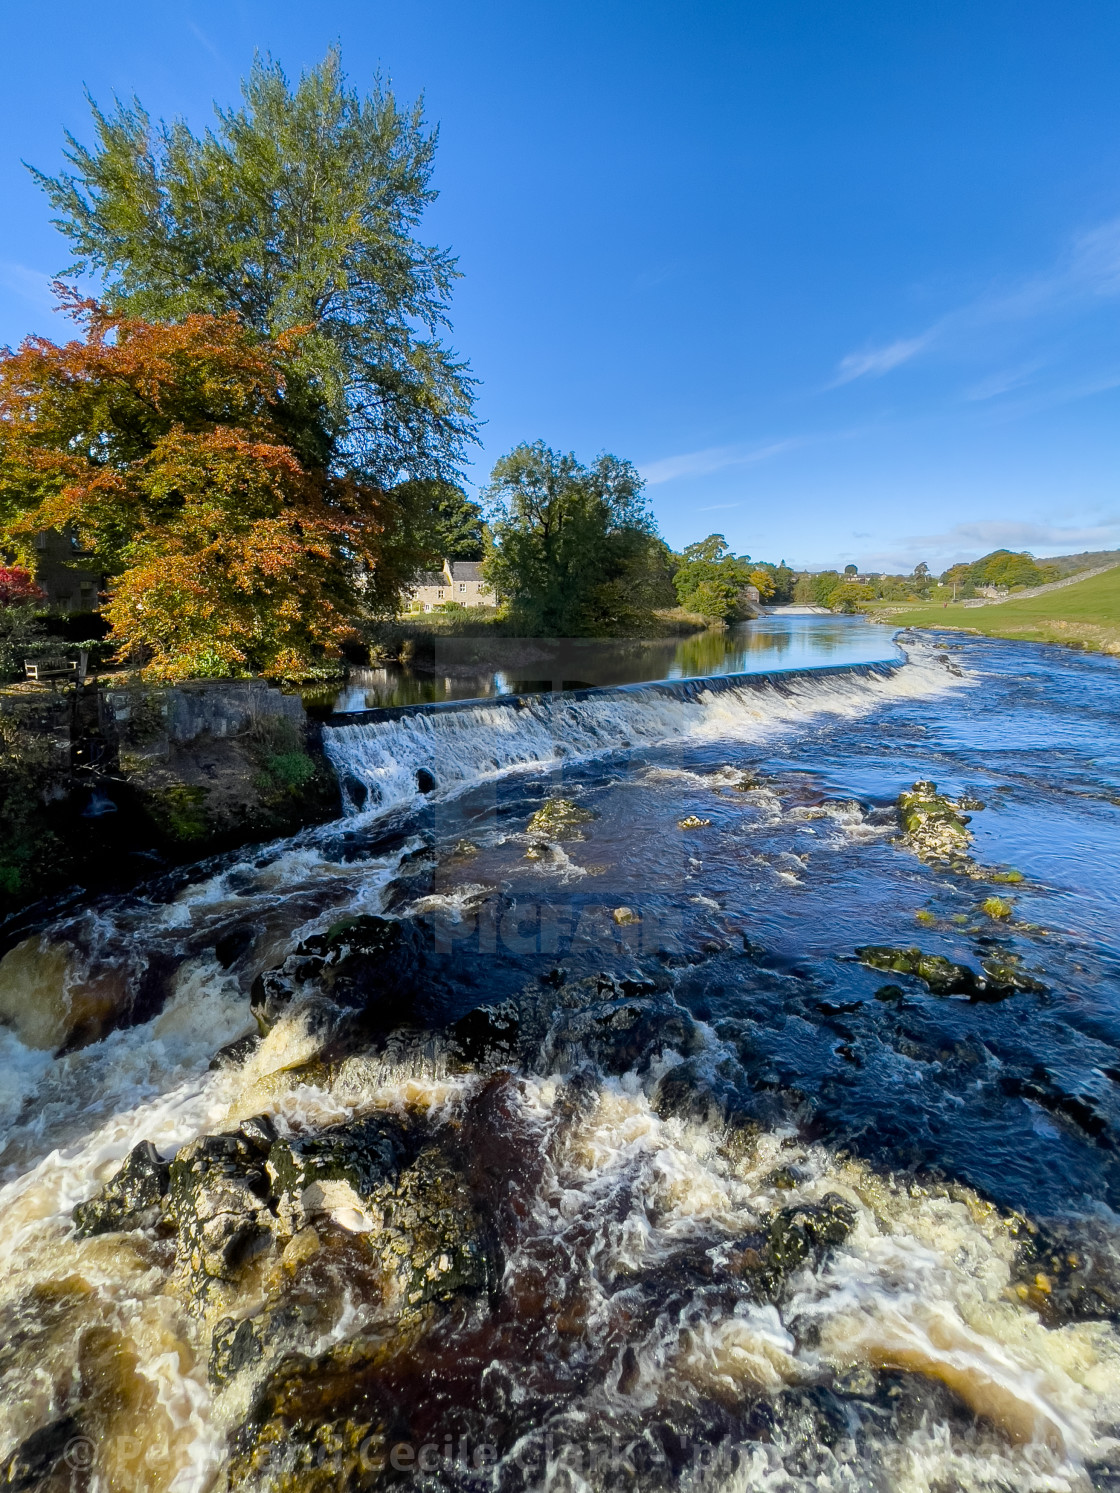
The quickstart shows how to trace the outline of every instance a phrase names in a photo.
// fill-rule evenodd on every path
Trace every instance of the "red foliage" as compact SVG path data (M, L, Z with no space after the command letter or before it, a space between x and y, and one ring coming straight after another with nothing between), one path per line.
M8 567L0 566L0 606L7 606L46 602L45 593L37 586L29 572L23 567L17 565Z

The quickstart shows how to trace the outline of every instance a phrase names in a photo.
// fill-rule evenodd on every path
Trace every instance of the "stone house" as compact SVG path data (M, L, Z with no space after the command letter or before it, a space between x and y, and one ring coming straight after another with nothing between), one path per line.
M444 559L442 571L421 572L403 598L405 612L431 612L433 608L453 602L466 607L495 606L493 593L483 578L481 562Z
M49 608L54 613L78 613L96 611L99 606L99 594L104 585L103 574L84 565L90 557L79 549L73 536L53 529L38 532L35 538L35 557L34 576L36 583L46 595Z

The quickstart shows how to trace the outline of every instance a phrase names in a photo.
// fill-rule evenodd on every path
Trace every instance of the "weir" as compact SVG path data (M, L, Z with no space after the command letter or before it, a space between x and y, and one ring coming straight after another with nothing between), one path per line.
M712 676L339 713L326 719L323 747L339 775L345 812L351 814L402 807L421 793L448 794L501 771L578 760L715 730L732 736L755 735L764 723L776 725L820 711L845 712L866 707L868 690L890 688L910 671L927 681L932 664L912 664L904 657L880 662Z

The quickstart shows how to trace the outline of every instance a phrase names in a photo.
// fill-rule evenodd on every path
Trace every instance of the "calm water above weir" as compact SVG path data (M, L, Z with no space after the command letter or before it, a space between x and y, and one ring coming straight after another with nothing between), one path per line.
M669 680L898 660L899 651L892 641L893 628L860 617L766 616L730 629L659 641L575 639L570 640L437 638L432 653L408 665L392 664L353 670L344 688L308 697L312 708L346 712L456 700L483 699L510 694L620 685L646 681Z
M902 639L907 659L814 676L716 680L408 714L324 729L347 799L337 823L72 910L0 960L0 1466L10 1485L40 1490L300 1493L409 1487L451 1493L700 1489L786 1493L1083 1493L1120 1487L1120 674L1117 661L990 639Z

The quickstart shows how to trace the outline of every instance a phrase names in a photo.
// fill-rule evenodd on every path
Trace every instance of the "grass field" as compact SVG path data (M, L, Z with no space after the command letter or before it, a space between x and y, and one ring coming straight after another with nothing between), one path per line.
M954 602L946 606L918 605L885 609L878 614L884 619L916 627L962 628L997 637L1072 645L1120 655L1120 566L1107 572L1040 596L971 608Z

